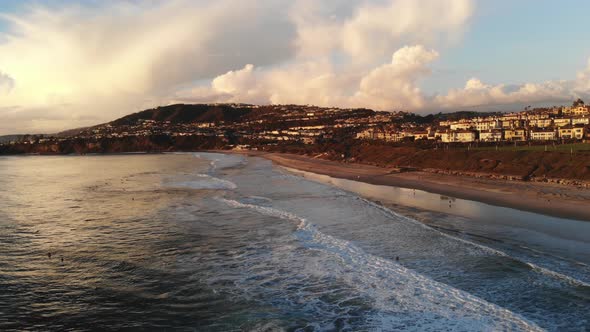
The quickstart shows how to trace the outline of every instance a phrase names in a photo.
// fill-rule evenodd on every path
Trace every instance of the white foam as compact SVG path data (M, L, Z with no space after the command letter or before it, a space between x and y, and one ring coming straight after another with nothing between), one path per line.
M392 217L397 221L402 221L417 225L423 228L436 233L440 235L448 238L452 240L461 242L471 247L481 250L490 254L505 257L509 257L507 254L501 251L457 237L450 235L416 220L402 215L386 207L364 198L359 197L361 200L388 215Z
M542 267L529 262L524 262L535 271L542 274L552 278L560 281L564 281L569 284L580 287L586 287L590 288L590 284L572 277Z
M590 287L590 284L567 275L557 272L551 270L511 256L499 250L494 249L487 246L478 244L443 232L420 222L397 213L387 208L369 200L363 198L359 198L362 200L387 214L393 216L397 220L401 220L417 224L421 226L453 240L459 241L469 246L475 247L491 254L509 258L527 265L535 271L553 279L570 284L575 286Z
M512 312L460 290L433 280L386 259L368 254L351 242L335 238L321 232L304 218L292 213L269 207L243 203L225 198L217 198L221 201L234 208L247 208L269 216L276 217L296 223L298 231L294 234L307 249L321 252L328 260L322 264L302 273L319 274L323 276L331 276L345 282L373 300L376 312L370 319L370 325L377 330L417 330L424 331L453 330L476 331L513 330L535 331L542 329Z
M214 177L209 175L203 174L196 174L197 179L179 182L175 182L168 185L169 187L182 188L199 189L222 190L233 190L237 188L236 184L230 181Z
M209 174L212 174L218 170L228 168L234 167L247 164L247 160L244 156L228 154L218 153L204 153L202 154L196 153L192 155L196 158L203 159L211 161L210 162Z
M461 242L470 247L480 250L489 254L510 258L514 260L527 265L537 272L553 279L570 284L575 286L590 287L589 283L575 278L531 263L527 261L509 255L502 251L480 244L443 232L419 221L400 214L384 206L362 197L353 192L345 191L335 185L330 176L303 171L283 166L279 166L283 169L290 173L292 177L301 180L302 178L311 181L324 184L328 184L336 188L344 193L359 199L372 206L398 221L406 222L417 225L421 227L437 233L450 239ZM536 251L536 250L526 247L527 250ZM313 175L313 178L308 178L308 175Z

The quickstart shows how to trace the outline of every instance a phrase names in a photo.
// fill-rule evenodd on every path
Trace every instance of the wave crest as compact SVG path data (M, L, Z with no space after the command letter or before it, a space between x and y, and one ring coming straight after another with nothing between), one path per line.
M405 329L427 331L436 331L444 329L472 331L509 330L540 331L539 327L510 311L465 292L435 281L392 261L366 253L352 243L323 233L304 218L292 213L271 207L255 205L224 198L217 199L234 208L246 208L265 215L278 218L296 223L297 229L294 235L304 247L323 257L321 265L315 264L313 269L301 272L336 278L345 282L373 300L376 311L368 321L376 329L398 330Z

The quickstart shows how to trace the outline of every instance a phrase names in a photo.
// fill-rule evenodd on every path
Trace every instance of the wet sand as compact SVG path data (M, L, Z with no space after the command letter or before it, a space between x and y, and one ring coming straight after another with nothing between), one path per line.
M385 185L422 190L447 196L475 201L558 217L590 221L590 190L573 186L545 183L536 183L521 181L513 181L440 174L417 171L398 173L395 169L391 169L359 164L351 164L312 158L307 156L249 151L243 153L253 156L262 157L272 161L277 165L334 177L359 181L379 185Z

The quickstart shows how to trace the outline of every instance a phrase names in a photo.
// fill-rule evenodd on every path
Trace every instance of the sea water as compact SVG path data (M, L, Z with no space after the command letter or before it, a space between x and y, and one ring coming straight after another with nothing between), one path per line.
M356 183L329 183L335 179L306 178L264 160L236 155L200 153L190 154L34 157L0 157L0 330L110 330L133 329L205 331L323 331L332 330L355 331L508 331L561 330L582 331L590 329L590 275L585 253L590 235L586 226L570 220L565 226L577 229L578 236L546 241L550 221L532 222L518 223L520 211L488 206L485 215L496 213L514 217L507 235L486 216L464 213L453 214L431 208L433 197L418 197L409 205L400 200L409 192L388 192L389 204ZM575 242L581 250L560 252ZM515 236L520 228L524 237Z

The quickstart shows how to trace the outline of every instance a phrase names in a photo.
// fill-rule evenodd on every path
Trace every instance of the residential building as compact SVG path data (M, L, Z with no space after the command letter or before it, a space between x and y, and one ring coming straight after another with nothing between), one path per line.
M581 124L586 125L590 124L590 118L588 117L574 117L576 118L572 118L572 125L576 125Z
M450 127L451 130L466 130L470 129L475 126L470 122L457 122L451 124Z
M557 135L555 130L548 129L537 128L530 130L530 136L531 140L544 141L548 141L555 140L557 136Z
M501 128L500 121L498 120L482 120L484 121L479 121L475 122L475 129L479 131L489 130Z
M586 115L590 114L590 111L588 106L586 106L582 105L584 106L570 107L565 107L562 109L562 113L565 115Z
M427 131L417 131L410 134L413 136L414 140L424 140L429 139L429 132Z
M543 128L551 127L553 120L549 118L546 118L542 119L530 119L529 122L529 126Z
M572 119L570 118L556 118L552 121L554 121L554 125L557 127L561 127L571 125L572 123Z
M558 129L558 134L560 139L577 139L579 140L584 138L585 134L585 128L583 125L573 126L569 125L571 126L565 126Z
M456 141L459 142L472 142L476 141L477 137L477 133L476 131L468 130L458 130L460 131L456 131Z
M495 129L492 129L488 130L483 130L479 132L479 140L487 142L500 141L503 139L503 135L502 130Z
M517 128L515 129L508 129L504 130L504 139L510 141L523 141L527 140L527 131L523 128Z
M455 142L455 132L448 130L446 131L438 132L437 131L436 136L441 138L441 141L447 143L451 142Z

